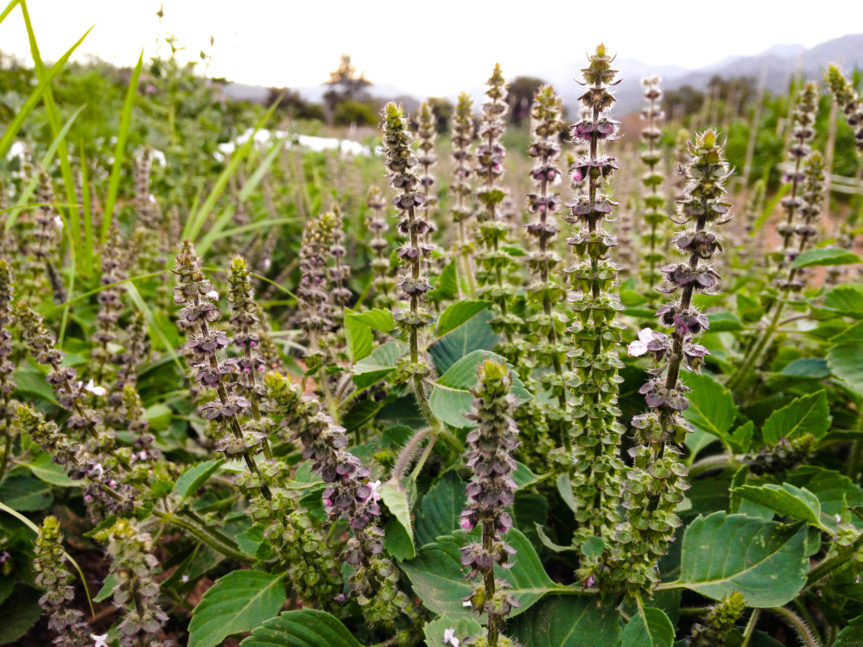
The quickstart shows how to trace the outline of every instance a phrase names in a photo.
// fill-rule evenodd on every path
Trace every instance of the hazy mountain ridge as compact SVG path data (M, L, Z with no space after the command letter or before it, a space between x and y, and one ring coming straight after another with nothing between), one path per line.
M784 90L798 66L805 79L820 80L828 63L839 63L846 72L863 65L863 34L851 34L827 41L808 49L798 44L777 44L754 56L733 56L693 70L674 65L651 65L636 59L619 58L616 62L622 81L616 88L617 113L622 115L639 109L642 102L641 77L656 74L662 77L664 90L673 90L688 85L703 91L712 76L760 78L766 64L766 88L775 92ZM573 115L582 87L573 81L584 63L574 62L539 71L534 76L552 84L558 90L564 103ZM232 83L225 87L225 93L236 100L266 101L266 88L238 83ZM388 99L395 98L420 97L393 84L376 83L369 88L371 96ZM322 85L292 88L308 101L321 102L328 86ZM479 85L468 90L477 103L482 101L484 88ZM460 90L455 88L445 96L454 102Z

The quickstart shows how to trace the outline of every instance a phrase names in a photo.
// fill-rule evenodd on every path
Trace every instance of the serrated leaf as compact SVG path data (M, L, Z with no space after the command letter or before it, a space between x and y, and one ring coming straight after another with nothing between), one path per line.
M445 645L443 641L444 632L449 629L454 630L454 634L457 639L462 642L469 638L474 638L480 636L484 631L483 627L476 619L465 617L454 619L447 617L440 617L433 621L425 624L423 631L425 638L425 643L426 647L451 647L451 644Z
M287 598L280 576L254 570L236 570L220 578L205 594L192 613L192 618L189 628L189 647L214 647L222 643L227 636L252 630L277 614Z
M711 434L723 440L728 442L728 433L737 415L738 410L730 391L712 377L706 374L686 373L683 378L684 383L693 390L686 395L691 405L683 412L684 417L696 428Z
M684 533L682 544L680 577L678 584L715 600L736 591L743 593L748 606L759 608L781 606L794 599L805 584L808 565L804 546L807 535L807 526L801 523L790 526L738 514L729 515L719 510L707 516L699 516L689 524Z
M349 630L336 618L327 612L311 609L288 611L266 621L252 631L252 635L242 641L241 647L363 647Z
M460 560L462 546L477 540L477 536L459 532L453 535L440 537L434 542L419 549L414 560L399 563L411 581L414 590L427 608L435 613L453 618L475 617L472 610L463 606L461 601L474 589L474 584L466 579L468 569L462 566ZM511 586L509 591L522 605L514 609L510 618L525 612L545 594L560 591L560 587L550 580L529 540L518 529L511 529L504 538L517 552L511 559L512 568L507 570L495 568L496 576L508 581Z
M473 396L469 390L477 385L477 366L487 358L500 362L506 362L503 357L487 350L477 350L468 354L457 362L435 382L429 400L429 404L434 414L445 423L458 428L472 428L477 423L465 417L472 410ZM511 391L519 404L533 397L526 389L516 373L512 371L513 378Z
M863 506L863 489L856 485L846 476L835 470L830 470L814 466L803 466L787 474L786 480L799 487L804 487L818 498L821 509L821 522L828 527L835 524L837 517L850 522L859 528L863 528L863 522L855 515L849 514L849 507L858 507Z
M460 359L475 350L493 350L499 342L499 336L493 332L489 323L493 315L487 308L476 315L463 325L435 341L429 348L429 352L434 362L439 374L443 374Z
M64 487L80 487L84 484L84 480L76 480L69 477L61 466L53 463L49 454L45 453L41 453L28 462L20 464L28 468L37 478L46 483L57 486Z
M846 328L839 333L832 337L830 337L830 341L835 345L844 344L849 344L857 342L863 342L863 322L858 322Z
M675 633L673 625L666 614L660 609L653 607L642 607L634 614L624 628L622 634L622 644L628 647L671 647L674 641Z
M383 502L401 526L409 542L409 550L398 551L404 556L393 555L400 559L409 559L415 557L415 550L411 520L410 506L407 495L403 488L397 483L388 482L378 487L378 491Z
M839 248L816 248L807 250L798 255L791 266L794 269L817 266L827 266L856 264L861 262L860 257L850 251Z
M465 483L459 478L457 473L453 470L446 473L432 486L423 498L420 503L416 518L416 543L420 546L433 542L440 536L449 535L458 529L460 516L466 505Z
M390 310L376 308L360 312L349 311L345 317L364 324L369 327L384 333L388 333L394 330L396 326L393 314Z
M849 622L840 632L836 637L835 641L831 647L858 647L863 644L863 614Z
M114 573L109 573L105 579L101 588L93 598L93 602L99 603L106 600L112 596L114 587L121 581L118 575Z
M734 489L734 493L767 508L779 514L793 519L805 521L817 526L821 526L821 509L819 500L815 495L804 488L798 488L786 482L781 485L772 484L754 485L744 485Z
M835 310L841 315L857 318L863 318L863 285L851 283L839 285L831 289L824 297L824 307Z
M488 308L491 302L479 300L472 301L460 301L449 305L441 314L438 320L436 330L436 336L441 337L458 328L464 324L480 312Z
M726 332L742 330L744 325L735 314L728 311L721 311L708 314L709 326L710 332Z
M194 494L222 465L225 461L224 457L199 463L188 468L183 473L177 480L174 490L180 497L182 501Z
M40 590L21 584L17 584L12 594L0 605L0 641L0 645L10 644L14 643L28 632L31 627L38 621L42 613L42 609L38 601L42 594Z
M792 439L801 437L806 434L812 434L816 439L825 435L831 424L831 418L827 403L826 392L822 390L796 399L784 407L775 411L767 418L762 429L762 438L765 444L771 445L779 442L780 438Z
M827 364L833 374L847 384L849 388L863 398L863 341L858 343L834 345L827 352Z
M822 379L830 376L830 370L825 359L821 358L800 358L791 362L781 371L780 375L792 377L812 379Z
M754 422L750 420L737 428L730 434L729 441L733 450L740 453L748 452L751 447L752 441L754 434Z
M598 606L593 598L550 595L536 604L529 610L508 624L507 633L519 641L523 645L533 647L594 647L601 645L612 647L620 644L621 632L617 613L611 604Z
M372 353L374 346L374 341L371 327L362 321L356 318L351 316L352 312L349 308L344 308L344 329L346 342L352 361L356 362L368 356Z
M43 510L51 505L54 499L51 490L51 485L24 473L9 474L0 484L0 501L16 511L34 511Z
M365 388L384 378L394 370L399 358L407 351L407 347L404 343L397 341L388 341L373 350L370 355L355 363L352 369L354 384L360 388Z

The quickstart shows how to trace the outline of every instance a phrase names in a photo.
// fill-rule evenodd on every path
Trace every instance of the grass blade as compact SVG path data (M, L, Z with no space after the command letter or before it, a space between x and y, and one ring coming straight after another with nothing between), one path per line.
M105 205L100 240L103 245L106 241L113 217L113 212L119 187L120 176L124 159L126 142L128 137L134 105L137 94L138 81L143 67L143 50L142 50L132 75L123 107L121 122L114 154L114 160L111 173L108 193Z
M39 160L39 166L46 169L51 164L59 146L66 136L73 123L86 106L81 106L72 115L63 127L46 152ZM10 211L11 212L6 222L6 229L11 229L18 217L21 211L26 207L28 202L35 192L40 178L35 174L21 195L16 204Z

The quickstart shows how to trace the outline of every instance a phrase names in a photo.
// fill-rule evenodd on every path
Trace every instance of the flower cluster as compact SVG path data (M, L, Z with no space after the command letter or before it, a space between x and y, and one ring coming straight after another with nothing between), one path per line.
M127 254L124 248L120 233L116 226L111 226L108 237L102 251L100 284L104 288L96 295L99 306L97 317L97 330L91 339L95 344L91 352L90 372L96 384L102 384L107 381L112 355L109 345L116 342L118 323L123 308L122 297L124 291L122 286L114 284L127 278L126 263Z
M297 295L299 299L298 324L305 334L307 347L304 358L310 371L322 365L324 358L319 346L321 337L333 328L332 311L329 302L331 287L328 269L328 249L331 244L329 235L319 217L307 220L303 232L299 255L300 282L297 288Z
M375 275L373 284L374 288L374 306L384 309L392 309L396 303L396 299L394 291L395 283L390 274L390 262L387 252L389 245L383 234L388 228L386 213L387 204L384 195L378 187L373 185L369 188L366 203L372 214L368 222L368 227L374 234L369 246L375 255L371 262L371 268Z
M157 638L168 618L158 603L159 585L153 578L153 573L160 563L152 553L154 549L152 536L140 527L135 519L119 519L112 525L96 533L95 539L107 543L106 552L112 561L111 571L118 579L112 590L113 605L123 610L123 617L117 627L120 637L120 647L137 647L145 644L149 647L165 647L169 644Z
M74 588L70 584L74 577L65 566L65 555L62 545L63 538L57 518L53 516L47 516L43 521L35 542L33 567L36 572L35 584L46 591L39 599L40 605L50 617L48 624L49 629L57 635L52 642L59 647L79 647L87 642L87 625L82 612L70 606L74 599Z
M582 74L587 88L580 98L583 107L580 120L572 127L572 138L586 143L587 152L575 160L571 172L577 194L565 204L571 210L566 220L578 227L567 241L573 249L577 262L567 269L573 290L571 298L573 312L571 365L574 370L571 439L563 439L572 443L571 468L572 487L577 509L576 518L579 525L575 541L580 548L590 537L609 538L618 517L620 482L623 466L619 456L620 439L625 429L616 421L620 414L617 404L620 360L617 354L622 335L615 315L623 308L611 289L617 276L618 267L609 260L609 253L617 244L617 239L602 226L615 205L603 188L618 167L615 158L602 152L602 145L617 138L618 124L609 114L615 100L610 90L617 75L604 45L599 45ZM579 571L582 581L589 582L598 578L602 558L583 553Z
M2 478L10 458L5 453L5 447L11 447L14 439L17 434L14 422L14 414L12 394L16 387L11 378L11 374L15 369L15 365L10 358L12 351L12 337L11 328L13 321L12 302L14 277L8 262L4 259L0 259L0 438L2 442L0 446L0 478Z
M473 155L471 147L475 138L475 130L472 101L468 93L460 93L453 121L452 144L453 178L448 192L455 197L451 209L452 219L457 228L457 249L460 266L459 276L463 278L472 296L476 291L475 278L473 273L471 259L471 246L467 236L466 225L473 212L468 202L473 192L470 178L473 172Z
M387 178L397 193L392 202L401 213L398 231L408 238L398 251L398 256L405 265L397 285L409 303L409 310L396 312L396 320L409 337L410 355L400 363L399 373L405 381L412 379L418 384L431 370L425 360L419 357L419 331L431 321L431 314L421 305L430 287L429 281L422 273L422 261L432 253L432 246L422 241L429 229L424 210L418 209L427 201L420 180L414 170L417 160L411 149L412 137L401 109L395 103L387 103L383 116L385 166L388 172Z
M687 470L680 460L678 447L683 444L689 426L679 414L689 406L680 377L681 370L698 371L708 350L694 342L694 336L709 327L707 317L692 306L692 297L697 292L707 293L716 286L719 276L709 263L714 254L723 247L712 227L730 222L729 207L724 200L726 180L731 173L715 133L709 130L700 135L689 145L690 159L685 171L688 182L683 198L678 202L678 223L694 222L693 226L677 235L673 242L682 253L688 255L688 262L664 266L665 282L660 291L671 294L680 293L679 299L661 307L657 313L660 322L671 329L670 334L646 330L642 341L655 364L648 372L651 379L639 390L645 397L649 412L633 417L637 445L630 450L634 466L628 471L624 503L628 520L618 528L617 539L619 548L613 569L614 578L624 582L629 592L651 588L656 578L655 563L666 552L675 530L681 523L674 510L683 499Z
M265 369L264 362L257 349L261 344L261 323L248 266L244 258L235 255L229 265L227 294L230 307L229 324L233 333L232 343L241 355L238 368L239 372L239 381L251 405L251 409L255 418L260 419L258 399L264 395L258 374Z
M41 298L46 277L56 303L63 303L66 299L66 293L60 276L54 264L54 256L59 247L60 233L63 227L63 221L53 206L55 201L50 176L41 168L38 172L38 184L36 200L40 205L35 212L33 224L29 231L30 240L26 248L29 272L25 276L21 293L24 299L33 302Z
M233 357L220 359L220 354L231 342L225 331L210 328L210 324L221 319L221 312L216 302L219 296L200 269L201 261L189 240L184 240L173 271L177 278L174 300L177 305L183 306L177 321L179 327L186 331L187 341L183 349L188 364L194 371L194 381L203 388L215 390L218 397L205 403L199 408L203 417L216 423L223 435L218 448L229 456L242 455L251 472L258 473L254 455L261 448L266 449L266 434L259 430L242 428L239 419L251 406L250 399L234 390L236 377L245 358ZM266 483L260 483L261 493L268 498L269 492Z
M517 262L501 247L507 243L512 224L504 219L501 207L507 195L506 189L499 184L504 171L503 163L506 150L501 141L505 128L505 116L508 109L506 83L500 67L497 63L492 75L487 81L486 100L482 106L481 124L478 133L479 143L476 149L476 174L482 183L475 194L482 207L478 214L479 222L476 234L478 243L476 279L479 286L478 296L495 303L495 315L491 322L492 328L497 332L503 332L505 339L499 344L498 351L515 363L524 351L524 345L517 335L524 325L523 319L511 311L514 290L508 283L510 273L517 268Z
M344 226L342 213L338 203L333 203L331 211L322 215L325 230L329 232L330 239L329 254L331 261L329 272L330 283L333 287L330 294L333 316L336 320L341 319L343 312L343 307L348 304L352 295L350 290L347 286L347 281L350 275L350 267L343 262L347 253L344 243Z
M468 505L461 515L461 527L471 531L477 524L482 530L481 542L465 545L461 550L461 563L471 569L469 578L481 577L481 582L465 600L478 613L486 612L488 616L488 646L497 645L499 636L503 632L505 619L518 604L514 597L506 591L507 583L495 577L494 566L507 567L510 556L516 551L503 540L502 535L514 525L508 509L513 503L516 486L512 476L517 466L512 454L519 444L518 431L512 416L516 404L511 393L512 375L504 364L487 360L478 365L478 384L472 391L474 398L473 410L469 417L476 422L476 427L469 432L466 441L465 463L474 476L466 488Z
M785 173L784 177L790 188L788 195L782 199L781 203L786 215L785 221L776 229L782 238L782 247L776 256L779 267L785 267L795 259L800 250L793 247L792 243L798 225L797 221L799 212L804 206L804 201L800 194L800 189L806 178L804 171L804 163L811 151L809 144L814 137L814 126L818 101L818 92L816 83L808 83L801 93L799 102L793 116L794 126L791 145L788 152L793 164ZM788 279L780 279L775 283L782 289L788 289L793 287Z
M355 570L350 577L350 583L367 620L373 624L392 625L401 614L414 614L409 598L398 587L399 574L394 564L384 554L384 530L377 524L381 511L377 489L381 483L369 481L370 472L359 459L347 450L348 440L344 429L336 424L321 408L320 402L312 396L304 396L299 388L277 372L270 372L265 379L268 395L273 404L273 413L282 416L280 424L288 436L300 442L303 458L311 462L312 471L320 475L326 486L322 494L325 511L330 521L347 520L353 532L345 547L343 558Z
M847 80L835 65L830 65L826 74L826 80L837 103L845 115L847 122L855 131L855 139L858 155L863 155L863 99L861 99L851 83Z
M647 104L640 114L647 124L641 132L641 138L646 146L641 153L641 160L648 169L641 180L645 190L642 200L643 205L642 218L647 227L642 239L647 248L642 257L648 266L641 276L647 284L651 298L654 286L660 282L662 276L655 267L664 259L658 229L666 220L664 210L665 198L661 191L661 187L664 180L663 174L658 170L661 159L661 152L658 146L662 133L659 126L664 117L660 102L662 96L659 77L654 76L641 79L644 86L644 97Z
M417 160L421 170L419 180L426 197L423 207L426 211L429 228L428 236L435 231L435 227L431 212L438 202L435 189L436 179L432 173L432 168L438 163L435 153L436 125L436 119L429 102L422 102L417 115Z
M567 345L562 341L568 318L556 311L554 306L565 298L566 290L554 276L561 260L555 249L555 239L559 230L556 215L561 205L559 195L551 189L560 179L561 173L557 163L560 152L559 135L564 128L561 101L550 86L542 86L535 94L531 114L533 137L528 153L535 160L531 175L536 189L527 195L527 207L534 217L526 226L527 235L536 242L526 262L533 278L527 289L529 299L538 304L538 311L527 319L525 333L534 343L533 367L540 373L540 384L557 401L541 408L554 439L558 441L568 437L566 382ZM543 437L537 437L539 430L528 426L532 443L542 443Z
M166 238L162 232L163 226L163 215L156 199L150 190L150 176L153 153L149 148L143 148L133 158L133 174L134 178L136 215L131 247L135 250L135 259L137 268L144 272L157 271L163 268L165 261L165 253L168 249Z
M693 625L692 631L686 642L687 647L711 647L724 644L727 636L743 613L745 609L745 602L743 594L739 592L735 592L723 597L721 601L710 608L701 621Z

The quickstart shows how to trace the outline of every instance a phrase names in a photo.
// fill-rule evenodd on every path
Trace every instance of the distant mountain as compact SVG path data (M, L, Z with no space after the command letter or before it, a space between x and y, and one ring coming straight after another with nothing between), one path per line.
M616 87L616 114L623 115L641 108L642 93L641 78L656 74L663 78L663 89L672 90L688 85L703 91L712 76L760 78L763 68L767 67L766 88L774 92L784 90L798 67L805 78L819 81L823 76L823 72L828 63L839 63L847 72L856 66L863 68L863 34L853 34L827 41L809 49L799 44L777 44L754 56L732 56L694 70L674 65L651 65L635 59L617 58L615 64L620 71L621 84ZM581 86L573 82L584 64L578 61L537 71L534 76L552 84L559 92L572 117L576 115L577 99L581 92ZM391 84L370 85L369 91L372 96L383 99L398 99L410 111L419 102L411 100L425 98ZM267 88L234 83L225 85L224 94L239 100L266 102ZM321 102L329 86L323 85L292 88L308 101ZM484 87L478 86L469 91L477 105L484 100ZM457 99L458 89L453 89L446 97L453 101Z

